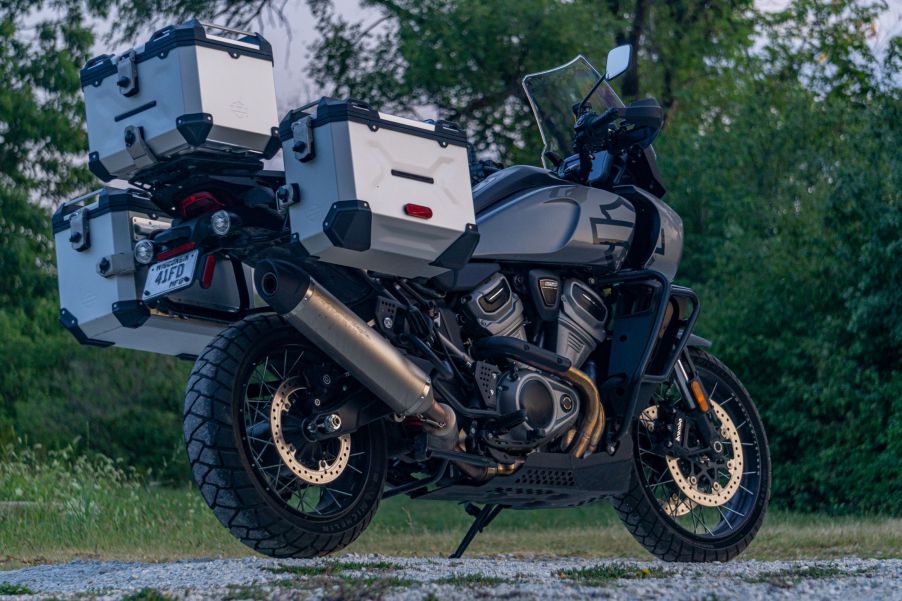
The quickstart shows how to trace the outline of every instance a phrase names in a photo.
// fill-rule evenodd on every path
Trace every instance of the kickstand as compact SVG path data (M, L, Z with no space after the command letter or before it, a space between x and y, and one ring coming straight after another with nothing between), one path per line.
M455 551L449 558L456 559L461 557L478 533L483 531L497 516L501 512L504 507L500 505L492 504L487 504L483 506L481 510L471 503L468 503L464 506L467 513L475 517L473 523Z

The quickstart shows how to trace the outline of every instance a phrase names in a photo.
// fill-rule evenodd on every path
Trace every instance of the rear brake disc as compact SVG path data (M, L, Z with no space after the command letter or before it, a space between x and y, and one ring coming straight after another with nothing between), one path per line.
M286 439L283 419L293 405L292 394L306 388L300 378L291 378L281 383L274 396L270 411L270 423L273 441L279 456L284 464L300 479L310 484L318 485L327 484L337 479L346 469L350 455L351 439L348 433L322 443L308 443L312 445L322 445L327 443L334 447L331 459L321 458L312 460L299 450L293 443Z

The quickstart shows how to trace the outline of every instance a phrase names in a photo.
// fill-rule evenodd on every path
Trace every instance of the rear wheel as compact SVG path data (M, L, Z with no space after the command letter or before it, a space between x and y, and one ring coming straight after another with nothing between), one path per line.
M726 561L736 556L747 547L761 526L769 499L771 484L771 465L763 424L750 396L736 376L721 362L707 352L691 349L690 355L710 399L719 441L712 445L721 450L721 454L698 452L682 456L666 452L666 445L680 426L688 429L683 438L689 447L700 447L700 441L690 420L677 421L682 403L675 385L662 386L641 413L634 432L635 467L629 490L625 495L612 499L614 506L627 528L646 549L663 560L689 562Z
M381 496L387 466L385 439L381 421L348 434L316 443L304 434L309 425L350 394L367 394L345 371L302 339L297 331L277 316L255 316L227 328L212 342L197 361L188 384L185 404L184 431L192 472L202 494L218 519L234 536L257 551L276 557L308 557L324 555L345 547L361 534L375 513Z

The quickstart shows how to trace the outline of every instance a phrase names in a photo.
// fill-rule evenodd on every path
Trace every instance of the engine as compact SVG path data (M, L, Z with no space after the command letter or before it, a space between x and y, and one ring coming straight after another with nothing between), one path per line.
M550 374L522 365L515 365L503 372L492 364L478 363L476 367L477 382L484 401L490 408L497 408L502 416L511 416L509 420L501 419L496 431L485 438L489 444L505 451L527 450L552 441L576 425L579 414L580 401L578 393L570 384ZM550 334L546 346L570 360L575 367L580 367L596 347L604 341L608 310L602 299L584 283L574 279L563 282L549 271L529 277L532 298L540 317L550 322ZM527 340L526 323L523 301L512 288L506 277L499 272L474 290L465 301L466 312L485 336L509 336Z

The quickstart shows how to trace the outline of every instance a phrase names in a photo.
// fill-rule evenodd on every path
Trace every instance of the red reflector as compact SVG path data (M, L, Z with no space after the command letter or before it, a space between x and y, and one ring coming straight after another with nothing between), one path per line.
M430 219L433 215L432 209L426 206L409 203L404 206L404 210L407 215L418 218L425 219Z
M211 286L216 266L216 259L214 255L208 255L205 259L205 261L200 284L203 289L207 289Z
M158 254L156 258L157 262L165 260L192 250L196 247L196 242L188 242Z

